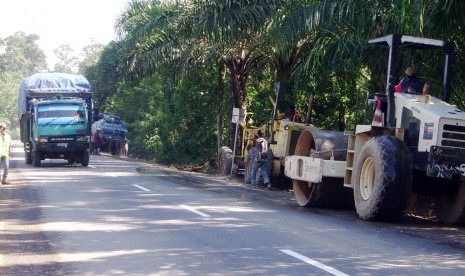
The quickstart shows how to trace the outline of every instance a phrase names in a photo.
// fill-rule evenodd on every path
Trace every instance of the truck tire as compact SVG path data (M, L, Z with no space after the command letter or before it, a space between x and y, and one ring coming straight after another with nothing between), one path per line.
M222 175L228 175L231 173L232 163L232 151L229 147L225 146L224 146L220 148L219 153L219 162L218 166L219 172Z
M245 160L244 180L245 185L246 184L250 183L250 179L252 167L254 162L253 158L256 154L257 150L256 147L253 147L249 149L248 154Z
M362 148L354 169L354 197L356 210L358 215L361 219L391 222L398 220L402 215L411 192L412 169L409 151L406 145L400 140L392 136L383 135L369 139Z
M435 197L435 209L437 218L443 223L454 224L461 226L465 226L465 181L461 181L458 185L456 193L451 193L440 195Z
M28 165L32 164L33 159L32 156L31 152L26 152L25 150L25 161L27 165L28 163Z
M32 165L35 167L40 167L41 165L41 153L38 151L33 151L32 156Z
M81 164L83 167L87 167L89 164L90 157L89 153L90 152L86 150L86 151L83 152L82 157Z
M117 152L117 143L115 141L111 141L109 145L109 150L110 154L114 156L117 155L118 155Z

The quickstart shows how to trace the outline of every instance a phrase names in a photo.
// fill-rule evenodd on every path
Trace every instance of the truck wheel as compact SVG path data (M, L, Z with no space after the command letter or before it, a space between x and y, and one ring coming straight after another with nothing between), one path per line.
M41 165L41 155L39 151L34 151L32 155L32 165L35 167L40 167Z
M116 146L116 142L110 142L110 145L107 147L109 147L108 151L109 151L111 155L118 155L117 153Z
M392 136L385 135L372 138L366 142L362 148L354 169L354 197L356 210L359 217L365 220L396 221L400 218L404 210L411 191L411 184L412 170L409 151L405 144L400 140Z
M439 221L450 224L456 224L460 226L465 226L465 181L460 181L456 193L451 193L440 195L435 197L435 210Z
M82 157L81 165L85 167L87 167L89 164L90 155L89 154L89 150L88 152L87 150L83 152Z
M231 173L232 163L232 151L229 147L225 146L224 146L220 148L219 153L219 173L223 175L227 175Z
M25 152L25 161L27 165L28 163L28 165L32 164L33 159L32 156L31 152Z
M250 183L250 179L253 163L254 162L253 158L256 154L257 149L255 148L257 147L253 147L249 149L248 154L245 160L244 182L245 184Z

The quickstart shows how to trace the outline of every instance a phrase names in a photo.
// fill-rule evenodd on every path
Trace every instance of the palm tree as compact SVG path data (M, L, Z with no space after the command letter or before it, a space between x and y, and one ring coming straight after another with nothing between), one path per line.
M129 4L126 10L117 21L116 28L119 38L124 41L129 52L126 58L126 80L136 82L158 70L163 66L172 66L174 61L180 58L183 51L181 51L181 44L176 27L177 22L182 14L179 4L167 3L163 3L156 0L151 1L134 1Z

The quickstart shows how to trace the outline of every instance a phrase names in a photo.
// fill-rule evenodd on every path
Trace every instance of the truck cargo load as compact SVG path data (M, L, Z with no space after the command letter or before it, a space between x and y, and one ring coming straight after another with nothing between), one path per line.
M81 75L77 75L64 73L37 73L23 80L20 88L18 106L19 119L20 117L27 112L27 97L44 97L48 95L51 96L59 94L70 96L74 96L82 94L92 94L90 85L87 79Z

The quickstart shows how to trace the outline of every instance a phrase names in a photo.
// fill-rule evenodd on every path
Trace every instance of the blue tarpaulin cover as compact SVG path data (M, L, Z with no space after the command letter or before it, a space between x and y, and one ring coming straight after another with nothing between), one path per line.
M76 92L85 91L90 91L91 89L90 85L88 81L84 76L80 75L64 73L37 73L25 79L25 90L43 91L56 90L67 90Z
M92 126L92 134L95 134L96 129L100 129L102 131L101 134L106 140L121 141L126 139L126 135L128 131L125 123L121 121L121 119L117 116L106 116L106 117L96 122Z
M18 102L18 109L19 117L26 112L26 96L36 93L49 93L52 95L61 94L66 95L66 93L78 93L82 92L87 93L91 93L91 87L87 79L82 75L63 73L38 73L25 78L23 81L20 88Z

